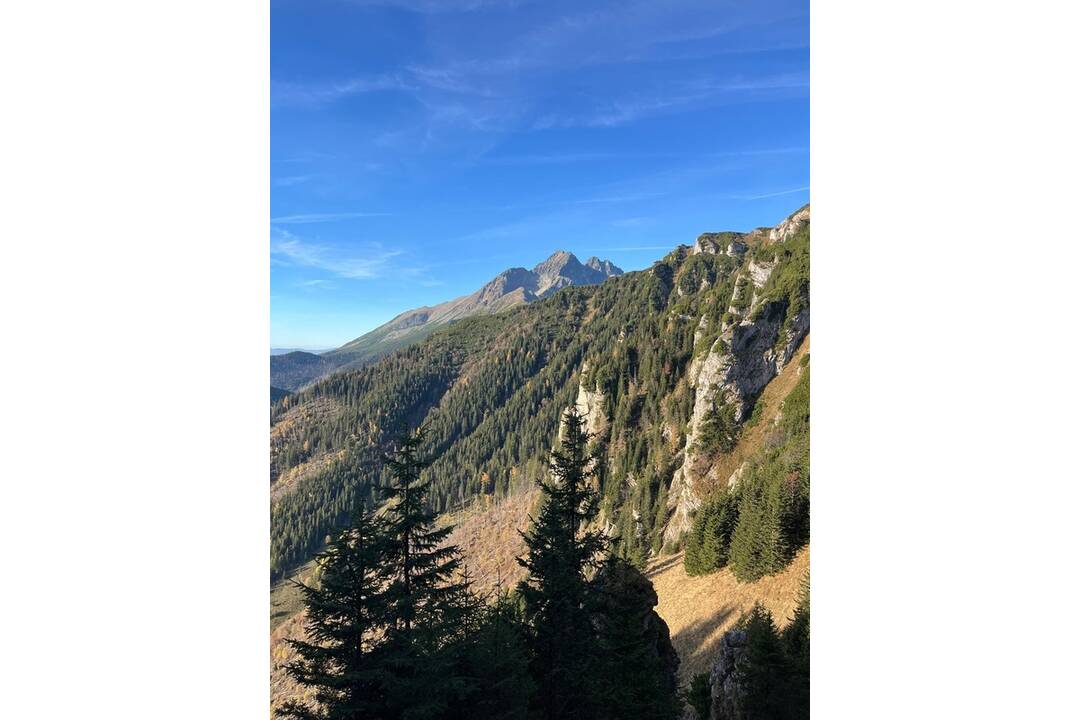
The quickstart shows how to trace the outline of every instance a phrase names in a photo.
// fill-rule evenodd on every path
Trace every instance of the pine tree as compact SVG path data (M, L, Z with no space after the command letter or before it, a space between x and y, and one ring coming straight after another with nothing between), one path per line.
M704 415L698 435L697 442L700 451L709 455L731 452L736 446L738 434L738 426L735 420L735 408L724 401L722 394L714 388L714 400Z
M760 604L755 604L745 623L747 642L745 658L739 669L739 686L742 692L740 704L743 711L742 716L747 720L782 720L798 717L797 703L793 699L793 665L785 652L784 646L770 613Z
M791 701L793 717L808 718L810 714L810 598L809 574L804 579L799 603L789 625L783 630L782 637L786 653L792 665Z
M307 611L306 631L310 641L290 640L300 659L287 666L289 675L302 684L316 688L314 708L293 700L282 709L283 715L305 720L368 717L381 717L385 709L379 681L382 643L380 632L385 625L386 603L382 591L386 556L385 529L380 520L362 512L355 516L351 526L333 537L324 551L317 556L319 583L308 586L298 582Z
M519 586L524 605L526 619L530 626L531 669L538 686L535 703L539 716L549 720L596 717L590 685L596 665L595 633L590 617L589 573L599 567L601 554L608 545L603 532L585 530L598 514L598 497L588 483L591 472L591 459L587 453L588 439L582 416L571 406L564 415L564 434L560 448L552 453L550 468L554 480L540 483L546 502L531 531L523 535L528 551L527 556L517 560L529 573Z
M535 687L529 674L526 640L527 627L524 621L519 600L504 592L475 615L476 621L458 648L459 674L470 679L471 691L458 697L445 714L446 720L525 720Z
M731 537L729 565L737 578L745 583L778 571L788 557L781 526L781 509L780 484L760 475L753 470L741 481L738 521Z
M684 561L685 571L690 575L701 575L720 569L727 564L729 557L731 537L739 517L738 497L733 493L725 489L706 501L697 512L692 529L687 539Z
M393 482L380 488L386 507L385 518L388 540L388 582L384 593L387 609L385 686L392 715L407 718L439 717L454 697L468 693L467 680L455 672L457 644L468 630L468 618L474 607L466 584L455 580L460 561L458 548L444 544L452 527L436 528L434 512L427 506L431 480L421 480L421 472L428 463L418 455L424 439L423 429L418 429L414 434L399 437L397 451L383 458L393 477Z

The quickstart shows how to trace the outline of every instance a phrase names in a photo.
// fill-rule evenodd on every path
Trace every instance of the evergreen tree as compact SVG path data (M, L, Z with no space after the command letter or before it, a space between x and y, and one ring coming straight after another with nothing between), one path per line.
M600 662L596 674L595 691L599 717L614 720L631 717L646 720L674 720L681 709L676 677L679 659L671 643L667 625L653 609L657 603L657 596L651 583L639 569L619 558L610 558L594 580L595 594L594 626L597 630Z
M730 452L736 447L739 427L735 420L735 407L725 402L720 391L714 391L715 396L711 405L704 415L698 434L698 447L703 453L711 455Z
M710 680L710 675L707 671L694 676L686 693L686 701L694 710L698 720L705 720L709 718L712 702Z
M743 662L739 667L739 686L742 692L740 703L744 720L782 720L799 717L797 704L793 699L794 673L793 665L785 652L784 645L769 613L761 604L755 604L745 623L747 638L746 654Z
M459 696L446 713L446 720L525 720L535 687L529 674L526 640L527 631L519 601L508 594L502 594L476 614L476 622L458 648L459 673L471 679L471 691Z
M602 532L585 530L598 514L598 496L588 483L592 470L583 418L572 406L564 415L564 434L560 448L552 453L550 469L554 479L540 484L546 501L530 532L523 534L528 551L527 556L517 560L529 573L519 586L524 605L526 619L530 626L531 671L539 687L534 703L539 716L548 720L596 717L596 709L590 685L596 668L596 640L590 613L589 573L600 565L600 554L607 548L607 540Z
M741 480L738 522L731 537L730 550L730 566L737 579L746 582L751 581L780 570L788 557L781 525L781 485L752 470Z
M387 612L385 686L392 716L406 718L439 718L453 698L468 693L468 679L456 673L458 645L468 631L470 614L476 609L466 584L455 580L460 561L458 548L444 544L452 527L435 528L435 513L428 506L429 480L421 480L421 471L428 463L418 455L424 439L423 429L418 429L414 434L399 437L397 451L383 458L394 480L380 488L386 505L385 522L388 539L387 565L389 577L384 594Z
M294 701L283 707L283 715L306 720L371 717L382 717L385 710L380 684L381 634L386 615L386 601L382 593L386 555L385 530L380 520L362 512L357 514L351 526L333 537L324 551L317 556L319 583L311 586L299 583L307 610L306 630L309 641L290 640L300 659L287 666L287 671L296 681L316 689L316 708Z
M810 598L809 575L804 580L799 604L796 609L791 622L783 631L782 636L786 653L791 662L793 674L791 689L793 717L808 718L810 714Z
M684 560L685 571L690 575L700 575L715 571L725 566L728 562L731 538L739 518L738 496L724 488L716 495L705 502L697 512L691 531L687 539Z

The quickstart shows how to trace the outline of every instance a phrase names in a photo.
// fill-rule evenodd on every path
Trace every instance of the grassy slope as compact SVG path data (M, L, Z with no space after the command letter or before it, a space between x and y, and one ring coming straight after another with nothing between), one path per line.
M724 632L731 629L757 602L764 603L780 627L787 626L797 604L802 581L809 569L809 547L803 547L787 567L777 575L765 577L753 583L739 583L728 569L698 577L687 576L683 568L681 553L651 562L647 573L659 597L657 611L668 625L672 640L681 662L679 670L680 682L686 685L695 674L710 670Z
M647 573L654 585L659 599L657 611L668 624L674 646L680 657L679 681L687 684L695 674L709 671L723 634L730 629L760 600L770 612L779 626L786 626L797 604L802 581L809 569L809 547L804 547L782 572L751 583L740 583L727 568L705 576L691 577L683 570L682 553L652 560ZM726 483L731 474L760 447L774 419L780 412L782 402L797 384L802 372L801 360L811 351L809 333L783 371L766 386L759 399L762 409L760 418L754 426L744 429L734 450L717 461L714 476L721 483ZM716 481L697 489L701 497L714 488Z

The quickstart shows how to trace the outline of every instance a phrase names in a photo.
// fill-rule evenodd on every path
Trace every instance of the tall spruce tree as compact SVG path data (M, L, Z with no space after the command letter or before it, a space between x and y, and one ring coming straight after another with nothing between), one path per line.
M307 610L306 629L308 640L290 640L300 659L286 666L288 674L300 683L315 688L315 705L311 706L293 700L281 709L284 716L305 720L384 717L385 708L380 679L382 637L387 608L382 589L385 584L386 552L385 529L381 521L362 511L356 515L350 527L333 536L325 550L316 557L321 576L317 586L298 583Z
M800 704L796 698L797 680L793 662L786 654L784 644L768 610L759 603L754 606L745 622L747 641L745 658L738 671L738 682L742 692L740 703L744 720L786 720L800 717Z
M419 455L424 439L423 428L414 433L398 438L396 452L383 457L392 474L393 482L379 488L386 503L385 520L388 542L388 581L384 593L387 615L384 684L391 716L405 718L433 718L441 716L454 699L469 692L469 679L456 672L459 644L470 625L469 616L475 609L467 585L455 579L460 563L458 548L444 543L452 527L435 528L435 513L429 507L430 480L421 480L421 472L428 462Z
M598 515L598 496L589 483L593 461L587 450L589 438L581 415L571 406L564 415L561 447L552 452L550 467L553 480L541 483L545 503L530 532L523 534L529 553L518 561L529 573L518 587L524 603L526 621L530 624L531 671L538 687L534 703L537 715L548 720L598 717L597 698L592 686L597 665L596 633L591 618L591 596L588 576L599 566L608 542L603 532L585 529Z
M712 572L725 566L728 562L731 539L739 518L739 497L727 488L722 488L719 492L707 500L696 513L691 532L687 538L684 559L684 567L688 575L700 575Z

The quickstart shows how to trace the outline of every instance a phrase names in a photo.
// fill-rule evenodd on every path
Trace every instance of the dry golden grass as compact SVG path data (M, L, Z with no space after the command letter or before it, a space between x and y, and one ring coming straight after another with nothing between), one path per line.
M718 649L720 640L756 602L760 602L769 610L780 628L788 624L798 602L802 582L809 569L809 546L797 552L792 562L779 574L763 578L753 583L740 583L728 569L703 576L691 577L684 572L681 553L652 561L647 571L659 598L657 611L669 626L673 644L680 657L679 678L684 685L697 673L709 671Z
M443 522L456 526L447 541L460 547L463 561L479 592L485 593L499 588L512 589L524 575L524 570L515 560L526 551L518 531L527 529L530 515L541 495L537 487L526 492L515 494L497 501L487 498L481 499L464 512L444 516Z
M285 665L297 659L297 653L287 644L286 639L301 639L305 635L303 625L304 612L300 612L287 619L270 633L270 701L271 717L277 717L280 706L285 702L294 699L310 700L315 691L302 687L286 674Z

